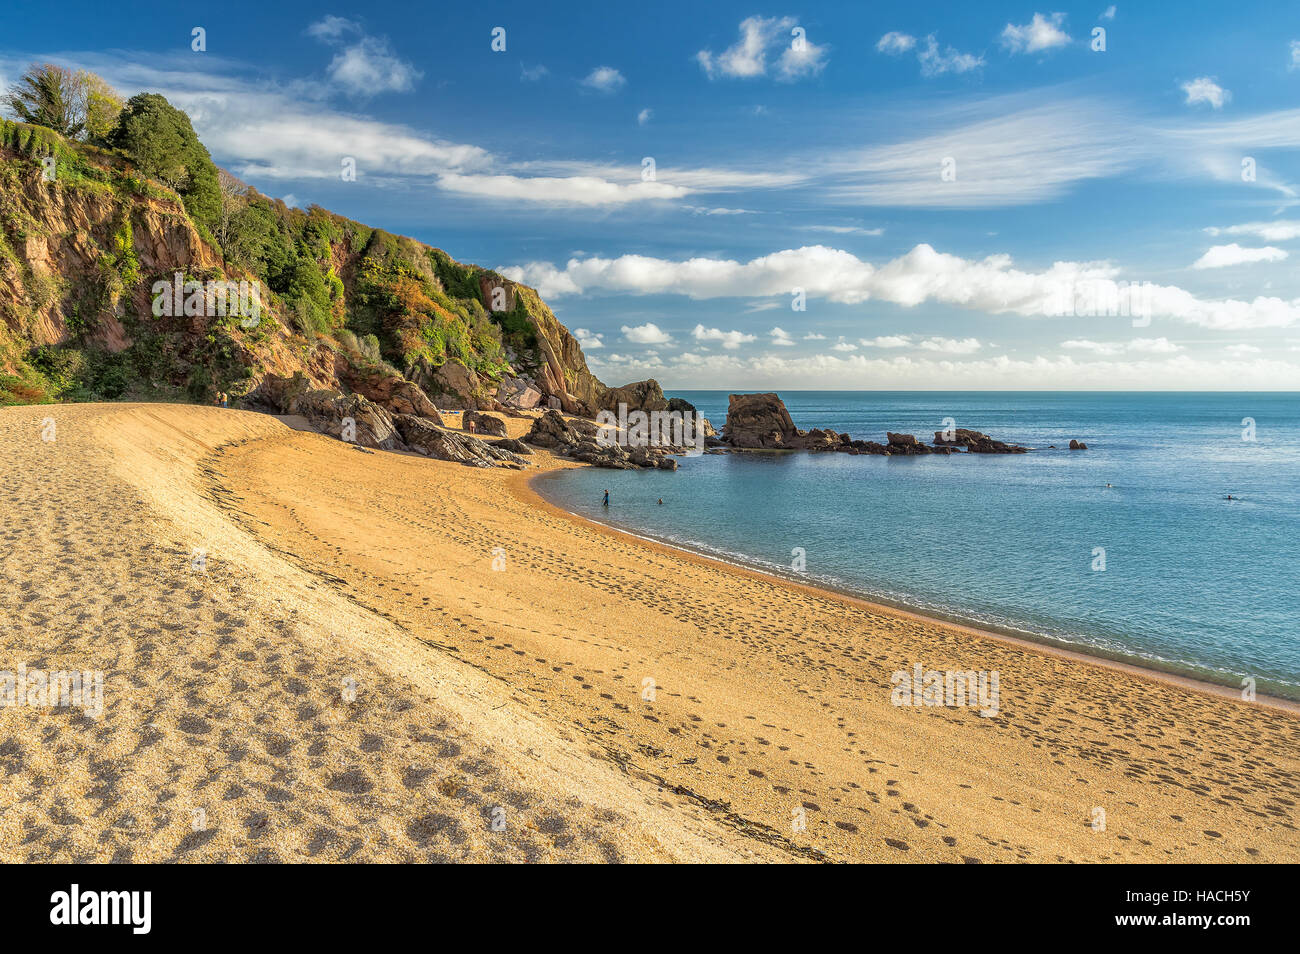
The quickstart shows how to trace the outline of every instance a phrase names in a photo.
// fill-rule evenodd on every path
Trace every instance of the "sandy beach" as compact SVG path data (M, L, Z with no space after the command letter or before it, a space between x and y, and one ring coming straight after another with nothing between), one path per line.
M539 450L527 472L476 469L405 454L365 451L261 414L195 406L127 404L0 408L3 629L0 666L103 671L104 711L97 719L75 709L22 706L0 710L0 861L475 861L1300 862L1300 714L844 598L703 559L593 525L545 504L528 485L539 472L572 465ZM1001 696L995 716L963 707L893 705L891 673L924 669L999 672ZM509 418L510 436L522 436L530 421ZM44 418L56 422L55 439L42 439Z

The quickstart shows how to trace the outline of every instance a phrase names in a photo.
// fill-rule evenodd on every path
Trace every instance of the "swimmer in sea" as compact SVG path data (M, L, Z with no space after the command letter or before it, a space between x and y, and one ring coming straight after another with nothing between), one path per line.
M658 505L663 505L663 501L662 498L659 498L658 501Z
M604 492L603 506L609 507L609 492L607 488Z

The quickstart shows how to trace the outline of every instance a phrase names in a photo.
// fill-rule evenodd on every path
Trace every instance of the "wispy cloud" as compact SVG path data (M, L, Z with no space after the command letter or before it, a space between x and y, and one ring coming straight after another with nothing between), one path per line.
M1198 269L1208 269L1264 262L1275 262L1285 260L1288 256L1287 251L1271 246L1253 248L1240 246L1236 242L1231 244L1214 246L1207 250L1191 267Z

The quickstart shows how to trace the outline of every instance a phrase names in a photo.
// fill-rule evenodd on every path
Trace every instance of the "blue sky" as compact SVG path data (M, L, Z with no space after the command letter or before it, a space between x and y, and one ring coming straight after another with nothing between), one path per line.
M672 388L1298 388L1300 371L1300 5L1254 3L1125 4L807 3L759 7L749 3L368 5L358 8L292 4L134 5L130 14L96 3L12 6L0 38L0 81L11 82L31 59L93 68L125 93L157 89L188 112L217 162L267 193L412 236L538 287L564 323L580 331L592 368L611 384L653 375ZM1148 316L1108 315L1089 304L1133 283ZM355 182L339 175L346 158L356 160ZM206 50L193 50L193 28L204 29ZM504 50L492 49L496 27L504 28Z

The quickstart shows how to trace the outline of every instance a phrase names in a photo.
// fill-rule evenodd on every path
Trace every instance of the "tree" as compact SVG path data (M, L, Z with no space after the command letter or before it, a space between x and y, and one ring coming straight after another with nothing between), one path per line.
M76 73L67 68L48 63L31 65L21 79L10 88L5 98L5 103L20 121L53 129L64 137L75 138L81 134L85 120L83 98L79 92L79 82Z
M121 96L104 80L96 74L86 71L80 71L76 74L84 115L84 130L86 139L94 143L105 143L117 126L124 105Z
M116 125L122 106L122 99L107 82L97 75L88 71L76 71L52 64L32 64L18 82L11 87L3 100L17 118L24 122L50 128L68 138L83 138L96 142L103 142Z
M190 215L208 230L218 228L221 212L221 197L216 168L208 151L199 140L187 115L170 104L165 97L155 93L142 93L132 97L123 110L117 126L108 140L109 144L124 151L143 175L161 180L179 193Z

